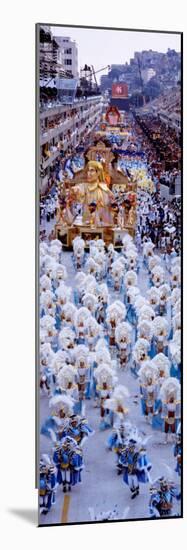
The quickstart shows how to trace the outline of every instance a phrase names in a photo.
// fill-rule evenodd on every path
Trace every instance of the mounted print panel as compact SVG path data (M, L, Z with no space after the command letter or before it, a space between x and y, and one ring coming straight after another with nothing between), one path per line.
M182 33L100 28L45 24L36 24L37 80L36 84L37 108L37 261L37 482L39 494L39 526L182 517L182 443L181 403L182 399L181 333L182 173L181 83L182 79Z

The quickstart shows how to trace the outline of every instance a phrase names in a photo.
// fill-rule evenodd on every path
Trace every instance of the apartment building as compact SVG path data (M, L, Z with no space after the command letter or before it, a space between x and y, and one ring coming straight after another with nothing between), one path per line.
M75 78L79 78L78 67L78 50L76 42L72 40L68 37L58 36L54 36L55 39L60 48L62 56L62 64L65 71Z
M83 138L87 138L101 120L102 112L104 108L104 100L102 96L98 95L80 99L81 100L76 100L70 105L59 105L48 108L41 109L40 114L40 189L43 194L47 185L51 170L61 151L66 152L69 146L73 146L74 149L79 145Z

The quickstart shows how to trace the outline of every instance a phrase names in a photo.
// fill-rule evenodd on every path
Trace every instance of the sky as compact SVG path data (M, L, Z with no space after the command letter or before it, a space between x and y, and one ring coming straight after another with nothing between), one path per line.
M63 36L67 36L76 41L78 48L78 59L79 71L85 64L94 66L95 71L112 64L123 64L129 61L134 55L135 51L139 52L143 50L147 50L151 49L155 51L166 53L169 48L180 52L180 41L181 39L179 34L168 34L147 32L129 31L121 31L97 29L93 29L65 27L51 27L53 35ZM98 75L98 80L103 75L108 73L107 68Z

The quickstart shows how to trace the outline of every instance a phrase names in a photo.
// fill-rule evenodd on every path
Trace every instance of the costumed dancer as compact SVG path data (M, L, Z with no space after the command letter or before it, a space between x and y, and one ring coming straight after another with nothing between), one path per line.
M91 315L89 310L85 307L80 307L76 312L74 320L75 329L77 337L77 343L80 344L85 344L85 341L87 333L87 322L89 318Z
M178 501L180 498L176 485L173 481L169 480L162 476L154 481L150 487L150 491L151 495L149 503L149 512L151 518L167 517L172 515L173 505L173 501L175 497Z
M75 349L75 363L77 370L77 379L79 395L79 404L77 412L78 413L84 414L85 406L84 402L86 395L86 390L88 390L88 386L87 388L88 383L90 384L91 375L90 366L90 362L89 351L88 347L82 344L79 344Z
M155 351L157 353L163 353L168 356L168 342L169 326L168 322L166 318L161 316L156 316L154 320L153 321L153 331L154 335Z
M75 345L76 335L73 329L68 326L66 326L59 332L58 339L58 343L60 348L59 352L61 350L63 351L68 352L68 356L69 360L68 362L73 363L74 361L74 351Z
M99 335L100 335L101 329L100 325L99 325L94 317L90 316L90 317L87 322L87 333L86 342L88 346L89 350L89 354L90 374L89 379L87 383L86 392L85 396L87 400L91 398L91 397L93 381L93 376L95 357L95 349Z
M39 484L39 495L40 509L40 513L46 515L50 511L51 507L55 502L56 477L56 470L49 457L47 454L43 454L40 461L39 472L40 479Z
M98 300L97 304L96 317L97 321L99 324L103 324L105 323L106 315L106 311L109 304L109 295L107 285L104 283L103 283L98 286L98 297L97 295Z
M83 453L81 448L79 447L74 439L68 436L66 436L61 443L57 445L53 455L53 460L56 465L57 469L57 481L59 485L62 485L63 491L65 494L67 491L71 491L71 487L75 485L79 482L81 482L81 472L83 468Z
M119 352L119 359L121 368L123 368L127 367L128 360L129 356L129 349L132 342L132 328L129 322L123 322L117 326L115 330L115 340L117 344Z
M61 323L64 318L63 309L62 310L63 307L66 303L71 301L71 297L72 289L64 284L64 282L61 282L59 286L56 290L55 293L57 298L56 303L56 327L58 331L61 327Z
M150 346L148 340L144 338L138 338L134 346L132 354L133 362L131 369L132 372L136 379L138 375L140 369L149 358L148 354Z
M71 329L75 328L74 327L74 323L77 311L77 309L75 305L71 302L67 301L65 304L62 308L61 316L62 324L62 328L64 327L68 327Z
M169 344L169 351L172 365L171 363L170 376L177 378L180 382L181 378L181 331L179 328L174 334L173 339Z
M140 296L140 291L138 287L133 287L128 287L126 291L127 297L127 319L129 322L130 323L136 327L137 320L137 316L135 306L136 299Z
M159 314L159 305L160 299L159 290L157 287L153 286L147 291L146 295L147 294L148 301L150 306L154 309L156 314Z
M136 437L130 438L128 442L125 447L124 457L123 464L123 480L129 487L132 494L131 499L137 498L135 497L139 495L139 483L147 483L151 480L150 476L150 472L152 465L147 455L146 447L146 443L147 439L143 442L138 436Z
M153 339L153 328L152 321L140 318L143 319L139 321L137 328L137 334L138 338L147 340L147 341L149 345L149 353L148 353L150 358L153 358L155 354L155 349Z
M78 386L76 382L77 373L77 369L74 366L70 365L62 365L64 366L60 369L56 378L56 391L55 393L65 394L71 398L74 402L74 412L76 412L76 408L78 405L79 395L78 390Z
M158 288L159 296L159 310L158 314L161 315L167 315L167 307L170 300L171 290L169 285L165 283Z
M117 454L120 447L121 448L124 444L125 437L127 436L127 431L129 431L129 425L125 421L128 414L128 409L126 406L126 401L129 396L129 392L127 388L123 385L119 385L114 388L111 398L105 400L104 408L113 411L113 430L107 441L107 448L111 450L115 448Z
M117 381L117 377L115 376L114 372L110 366L104 363L100 365L95 369L95 376L97 383L96 389L99 397L100 403L100 416L101 418L99 427L101 431L112 426L113 418L112 412L105 408L105 401L110 398L115 385Z
M138 373L140 385L141 402L142 408L142 412L146 420L152 423L153 416L156 410L156 402L158 394L158 373L157 368L153 365L152 361L146 361L140 369Z
M152 284L157 288L159 288L163 283L164 285L165 278L165 274L164 270L161 266L157 264L151 271Z
M86 279L86 275L83 271L79 271L75 276L75 281L74 300L76 306L77 306L81 304L82 292L84 288L84 283Z
M73 438L80 447L84 447L83 446L88 437L93 435L94 431L88 423L86 417L82 417L78 415L74 414L70 417L68 429L68 435Z
M159 353L153 358L152 363L157 369L158 373L158 396L156 400L155 408L155 412L153 418L152 427L155 429L159 429L163 430L163 418L161 414L162 408L162 404L160 398L159 392L162 386L164 381L169 378L170 374L170 362L167 356L162 353Z
M93 373L92 390L92 394L97 404L98 393L97 390L97 381L95 375L95 371L100 365L107 364L110 368L115 369L116 367L116 363L115 361L111 359L111 357L107 344L106 340L104 338L100 338L97 343L95 347L95 355L93 365Z
M121 302L119 301L115 301L109 306L108 306L107 310L106 323L108 328L109 344L112 349L112 347L114 348L116 344L115 337L115 332L117 325L123 321L126 315L126 309L125 305Z
M53 350L56 351L57 344L56 341L57 332L55 326L55 318L50 315L44 315L40 320L40 328L44 330L46 335L46 340L45 338L46 343L50 343L52 347Z
M88 309L93 316L95 315L95 312L97 308L98 301L97 297L94 293L88 292L86 292L83 297L82 302L84 307Z
M76 236L72 243L73 247L74 261L75 269L77 270L81 270L82 267L84 262L84 256L85 242L80 236Z
M176 378L170 377L164 381L160 390L159 396L161 401L161 415L164 421L165 443L167 443L169 439L170 432L173 440L174 438L179 424L181 412L180 411L181 405L180 401L181 391L181 387L179 382Z
M49 408L52 409L52 413L46 420L42 426L41 430L41 434L44 435L50 439L55 443L59 442L66 434L68 428L69 422L69 418L73 413L73 407L74 403L72 399L68 396L63 394L61 395L59 394L52 397L49 402Z
M117 260L113 262L111 272L111 276L113 284L113 287L116 292L120 293L122 288L122 284L123 278L124 269L122 263L118 260Z
M54 380L53 378L53 374L52 363L55 355L51 347L51 344L46 342L47 343L40 344L40 389L49 395L51 395Z
M176 459L176 466L175 471L179 474L177 475L181 476L181 472L182 456L181 436L181 424L179 423L177 430L176 437L176 441L174 447L174 456Z
M127 289L129 289L131 287L137 287L138 285L138 281L136 272L132 270L130 270L125 273L123 283L124 281L124 301L127 306L128 301L127 300Z

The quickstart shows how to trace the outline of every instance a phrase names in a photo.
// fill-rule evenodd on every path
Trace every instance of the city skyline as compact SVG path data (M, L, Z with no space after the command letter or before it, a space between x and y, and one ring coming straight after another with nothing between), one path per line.
M108 65L129 63L130 59L134 57L134 53L146 50L151 50L166 53L169 48L180 52L181 48L181 34L173 34L137 31L130 30L128 31L104 29L75 28L71 27L55 26L51 26L53 36L66 36L76 41L78 49L78 71L86 64L94 66L96 72ZM99 81L101 76L108 73L107 67L98 77ZM104 49L103 47L104 40Z

